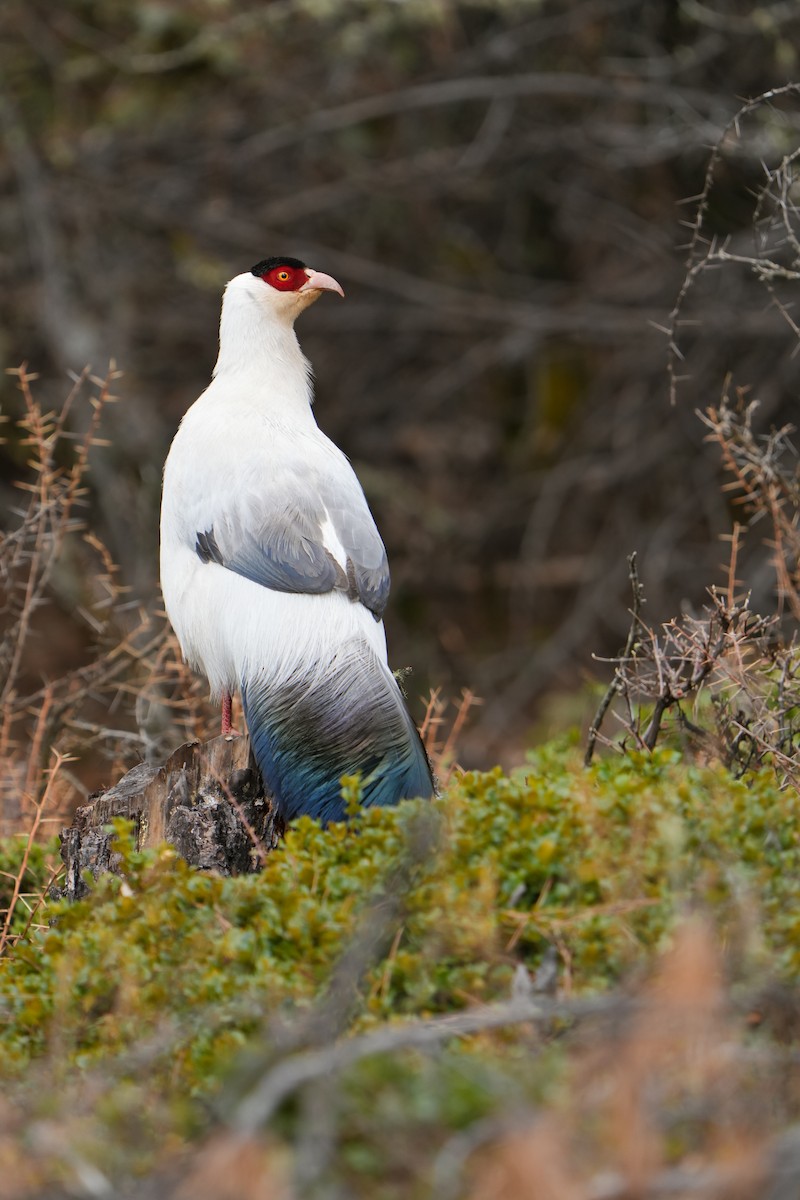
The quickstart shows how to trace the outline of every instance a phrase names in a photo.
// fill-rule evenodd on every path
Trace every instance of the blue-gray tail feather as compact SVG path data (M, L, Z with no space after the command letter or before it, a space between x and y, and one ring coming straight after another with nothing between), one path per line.
M340 780L343 775L361 775L363 805L394 805L404 798L432 796L434 788L428 759L396 681L366 643L349 643L309 673L298 673L291 680L273 681L265 669L241 683L244 713L255 757L265 784L274 799L279 814L286 822L304 814L327 822L345 819Z

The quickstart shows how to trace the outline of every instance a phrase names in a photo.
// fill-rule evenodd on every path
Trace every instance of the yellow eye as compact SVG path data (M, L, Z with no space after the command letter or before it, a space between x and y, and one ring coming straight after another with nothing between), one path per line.
M289 280L290 276L288 272L284 270L279 272L277 277L281 282L285 282Z

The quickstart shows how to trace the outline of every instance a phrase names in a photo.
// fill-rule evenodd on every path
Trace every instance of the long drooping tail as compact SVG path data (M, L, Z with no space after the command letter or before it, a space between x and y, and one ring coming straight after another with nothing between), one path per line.
M300 665L293 672L276 679L265 668L253 672L241 681L242 702L253 750L267 788L274 798L280 815L286 822L304 813L327 822L345 819L340 780L342 776L360 774L363 805L393 805L405 798L432 796L434 787L427 756L394 677L366 642L355 638L336 649L326 660Z

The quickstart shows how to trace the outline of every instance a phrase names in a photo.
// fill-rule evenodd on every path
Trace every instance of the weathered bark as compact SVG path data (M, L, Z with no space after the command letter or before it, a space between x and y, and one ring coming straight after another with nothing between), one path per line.
M77 810L70 826L61 832L61 855L67 871L62 896L78 900L89 890L81 875L89 869L95 877L104 871L114 870L113 834L108 827L114 816L133 820L137 849L169 842L190 865L230 875L257 870L280 834L270 801L264 793L260 777L251 757L249 737L219 737L209 742L184 744L160 767L143 763L132 769L115 786L92 797L89 804Z

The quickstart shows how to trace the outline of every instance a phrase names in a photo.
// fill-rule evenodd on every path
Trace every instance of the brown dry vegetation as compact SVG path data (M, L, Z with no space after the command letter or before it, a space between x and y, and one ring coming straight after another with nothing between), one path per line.
M123 768L143 759L163 756L167 748L205 732L202 687L185 668L162 613L132 598L106 546L86 521L90 453L104 442L99 433L103 411L112 399L113 370L105 379L90 378L87 370L76 381L58 410L45 411L35 394L36 378L23 367L14 371L25 408L18 421L5 424L8 438L25 461L25 476L16 485L23 503L15 509L12 528L0 534L0 662L2 669L0 760L5 765L0 786L0 818L4 836L26 827L47 793L50 818L65 815L94 783L116 777ZM83 435L77 437L70 431L70 416L80 407L88 411ZM65 652L58 644L66 620L71 626L72 648Z

